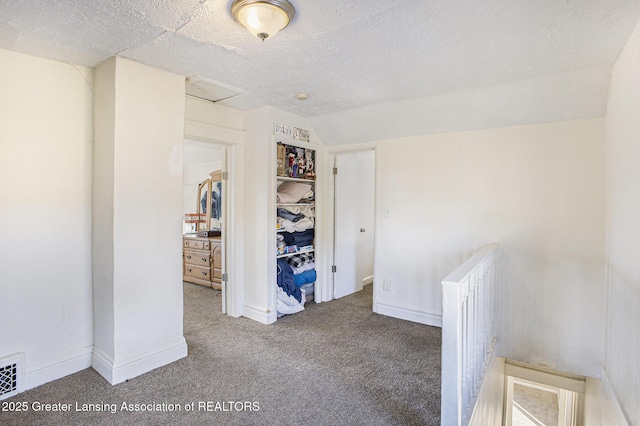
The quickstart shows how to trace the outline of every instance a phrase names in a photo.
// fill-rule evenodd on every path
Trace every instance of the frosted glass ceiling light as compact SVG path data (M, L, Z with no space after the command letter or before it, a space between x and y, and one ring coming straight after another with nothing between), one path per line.
M234 19L242 25L252 34L263 41L267 38L271 38L279 31L285 28L291 21L295 14L295 10L291 3L286 0L234 0L231 9Z

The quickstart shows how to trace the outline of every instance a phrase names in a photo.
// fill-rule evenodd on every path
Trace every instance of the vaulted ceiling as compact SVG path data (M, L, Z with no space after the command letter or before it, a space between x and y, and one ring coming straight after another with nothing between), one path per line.
M273 38L261 43L232 19L229 0L0 0L0 47L70 63L94 67L110 56L118 55L191 77L202 76L239 89L245 93L219 103L242 111L268 105L309 118L311 125L326 144L341 144L437 132L444 132L604 116L611 68L640 18L639 0L360 0L291 0L297 10L292 24ZM306 102L295 99L297 92L309 93Z

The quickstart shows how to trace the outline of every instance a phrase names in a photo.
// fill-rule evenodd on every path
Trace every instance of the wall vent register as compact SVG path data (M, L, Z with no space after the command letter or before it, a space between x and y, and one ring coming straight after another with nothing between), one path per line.
M0 360L0 399L5 399L15 395L18 393L23 391L23 373L22 375L25 355L21 353Z
M6 366L0 367L0 395L5 395L17 391L17 364L14 363Z

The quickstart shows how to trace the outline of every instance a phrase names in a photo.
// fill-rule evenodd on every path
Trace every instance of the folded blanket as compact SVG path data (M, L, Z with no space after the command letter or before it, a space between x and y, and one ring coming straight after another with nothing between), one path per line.
M292 256L286 258L286 263L292 268L297 268L301 267L306 264L310 263L314 261L314 255L312 251L308 253L303 253Z
M287 245L291 245L304 246L313 244L314 234L314 229L309 229L304 231L298 232L292 232L282 233L284 240Z
M313 194L311 188L311 184L304 183L298 182L291 182L287 181L282 183L277 189L277 202L283 204L292 203L296 203L300 201L303 197L308 199L309 193Z
M277 217L277 224L280 226L276 229L283 229L287 232L291 233L298 232L302 232L314 228L314 218L304 216L296 222L289 220L282 217ZM303 245L310 245L314 238L310 238L311 243Z
M292 271L294 275L304 273L302 272L308 271L312 269L315 269L315 262L311 261L313 262L307 263L299 267L291 267ZM294 286L295 284L295 279L294 281Z
M282 208L278 208L277 211L277 215L279 218L283 218L295 223L296 222L306 217L304 214L300 213L295 214L286 209Z
M307 217L314 217L315 215L314 207L312 206L311 206L286 205L288 206L283 206L278 209L279 210L281 209L287 211L292 214L296 215L298 214L302 214Z
M303 271L302 273L292 275L294 279L294 283L297 287L301 287L306 284L315 282L317 278L317 274L315 268L307 271Z

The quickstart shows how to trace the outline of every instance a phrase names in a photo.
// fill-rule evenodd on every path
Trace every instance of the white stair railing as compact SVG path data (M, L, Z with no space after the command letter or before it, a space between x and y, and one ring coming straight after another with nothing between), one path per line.
M451 273L442 281L443 301L441 411L441 426L464 426L468 425L484 375L492 354L496 338L496 299L500 281L499 264L500 249L498 244L489 244L480 250Z

